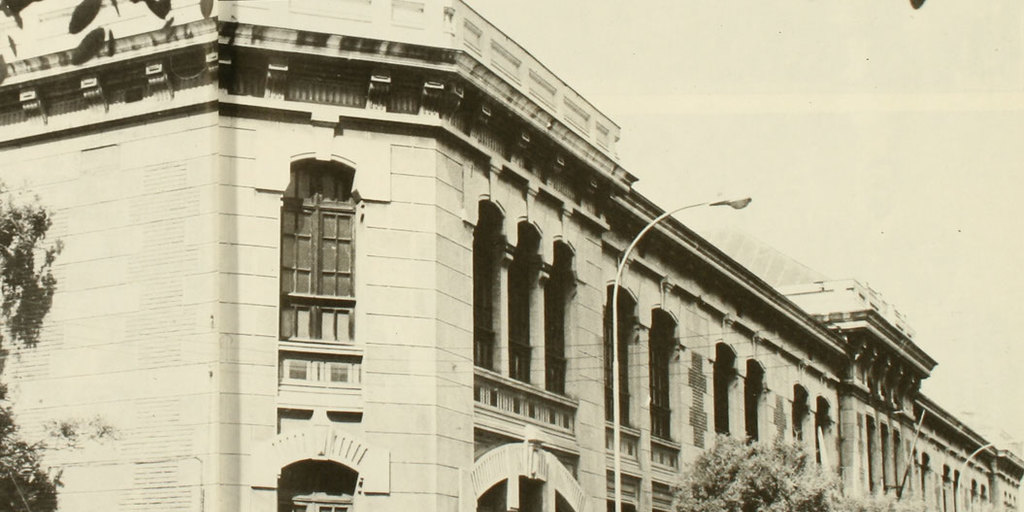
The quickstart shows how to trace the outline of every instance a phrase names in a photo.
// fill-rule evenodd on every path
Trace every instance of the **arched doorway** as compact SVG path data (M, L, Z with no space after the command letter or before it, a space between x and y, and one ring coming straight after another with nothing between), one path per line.
M264 443L254 454L252 487L254 494L254 510L268 511L273 510L292 512L350 512L357 508L363 495L390 495L390 451L370 445L358 437L331 426L318 425L311 427L281 434Z
M475 503L467 503L463 510L475 510L479 512L503 512L514 509L523 512L585 512L586 496L573 475L553 454L543 449L540 443L529 442L506 444L489 451L476 461L468 483L472 487L464 491L467 497L475 498Z
M357 472L339 463L327 460L311 460L307 459L290 464L282 469L277 486L278 512L349 512L352 508L358 477Z

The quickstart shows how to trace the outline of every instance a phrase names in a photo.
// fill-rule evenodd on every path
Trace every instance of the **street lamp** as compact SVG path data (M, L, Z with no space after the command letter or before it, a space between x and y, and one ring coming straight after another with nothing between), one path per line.
M969 462L982 451L989 448L994 446L994 443L990 442L980 447L972 453L964 460L959 469L953 476L955 478L959 477L961 479L963 478L964 472ZM958 488L962 488L962 485L959 481L954 483ZM958 493L954 493L954 499L956 498Z
M661 214L648 223L634 238L622 256L618 265L614 282L610 307L612 318L611 334L612 350L612 377L613 439L614 497L614 512L622 512L621 479L621 406L619 398L620 388L618 344L618 293L622 275L632 252L646 234L655 226L670 216L684 210L704 206L728 206L734 209L741 209L747 206L753 199L748 198L691 204Z

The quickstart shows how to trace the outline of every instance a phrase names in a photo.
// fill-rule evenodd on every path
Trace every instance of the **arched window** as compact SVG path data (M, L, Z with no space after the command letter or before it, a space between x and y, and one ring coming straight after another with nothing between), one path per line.
M746 363L746 377L744 381L744 407L745 431L747 439L751 441L759 441L759 426L761 401L764 389L765 379L765 373L761 364L756 360L752 359L748 359Z
M971 479L971 485L969 503L969 510L975 510L978 499L978 483L976 479Z
M960 512L959 502L960 500L960 473L958 469L953 472L952 483L952 499L953 505L952 507L954 512Z
M649 371L651 402L651 434L656 437L664 439L671 439L670 366L675 347L676 324L671 315L660 309L655 309L652 314L649 349Z
M573 253L567 244L557 241L554 245L554 259L550 275L544 288L545 338L545 386L547 390L561 394L565 394L566 363L565 346L567 331L567 312L575 285L575 278L572 268Z
M921 453L920 470L920 481L921 497L922 501L927 501L927 486L928 476L930 469L929 465L930 463L930 456L926 453Z
M292 165L290 182L283 198L281 233L281 338L286 339L309 339L348 343L353 337L352 311L355 304L353 280L353 247L354 205L350 199L354 170L340 164L305 159Z
M621 424L630 425L629 362L628 351L629 345L633 340L637 324L636 303L626 290L620 289L618 295L617 313L618 321L618 332L614 343L618 350L619 370L619 399L621 415ZM605 346L604 355L605 377L605 402L606 420L613 421L613 388L612 373L613 345L611 308L613 291L613 286L608 286L604 319L605 329Z
M508 272L508 321L509 343L509 374L512 378L525 382L530 382L531 370L530 315L533 297L533 290L537 284L540 261L539 250L540 235L534 227L525 221L518 224L518 240Z
M950 512L949 502L949 489L951 481L951 468L947 465L943 465L942 472L941 507L944 512Z
M903 478L906 471L904 457L904 452L903 441L900 432L894 429L892 432L893 442L894 476L894 485L897 489L904 484Z
M882 492L886 492L887 488L891 485L892 476L890 463L891 445L890 430L888 425L884 423L880 423L880 452L882 456L881 466L882 478Z
M877 490L880 456L878 452L879 449L876 437L877 428L874 417L866 416L865 421L866 425L867 469L869 484L869 491L876 492Z
M792 422L794 439L798 441L803 441L805 433L804 431L810 408L809 405L809 395L807 391L803 386L796 384L793 388Z
M827 450L829 449L828 441L830 437L832 420L830 414L830 404L824 397L818 396L816 402L815 420L816 442L816 461L821 464L828 456Z
M284 467L278 481L278 512L348 512L352 507L352 501L355 491L358 473L336 462L328 461L303 460Z
M474 324L474 365L484 368L494 370L494 353L496 342L495 326L497 319L495 306L498 302L499 263L504 247L504 240L501 234L502 216L495 204L484 201L479 204L478 222L474 230L473 248Z
M736 356L732 349L724 343L718 343L716 347L715 359L713 367L714 412L715 433L727 435L730 433L730 416L729 412L730 404L730 394L731 388L736 378L735 360Z

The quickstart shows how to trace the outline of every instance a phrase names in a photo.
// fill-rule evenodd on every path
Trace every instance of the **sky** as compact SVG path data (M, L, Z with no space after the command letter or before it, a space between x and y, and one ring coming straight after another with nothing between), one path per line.
M618 150L622 166L639 178L636 189L666 209L695 202L749 196L755 201L746 210L688 210L677 218L707 237L724 228L741 230L834 279L853 278L869 285L909 318L917 343L939 362L922 391L980 431L1004 430L1019 441L1024 437L1024 343L1019 342L1024 297L1024 225L1020 207L1024 181L1024 3L1019 0L929 0L917 11L905 0L849 1L835 0L636 0L627 3L604 0L467 0L470 4L622 127Z

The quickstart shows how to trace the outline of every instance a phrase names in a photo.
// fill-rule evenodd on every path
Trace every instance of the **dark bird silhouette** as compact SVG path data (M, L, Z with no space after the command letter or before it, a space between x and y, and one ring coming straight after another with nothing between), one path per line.
M95 28L87 34L72 52L71 61L75 65L81 65L90 60L97 55L102 48L105 40L106 32L103 28Z
M86 28L96 17L102 5L102 0L82 0L74 10L69 23L69 32L72 34L77 34Z

